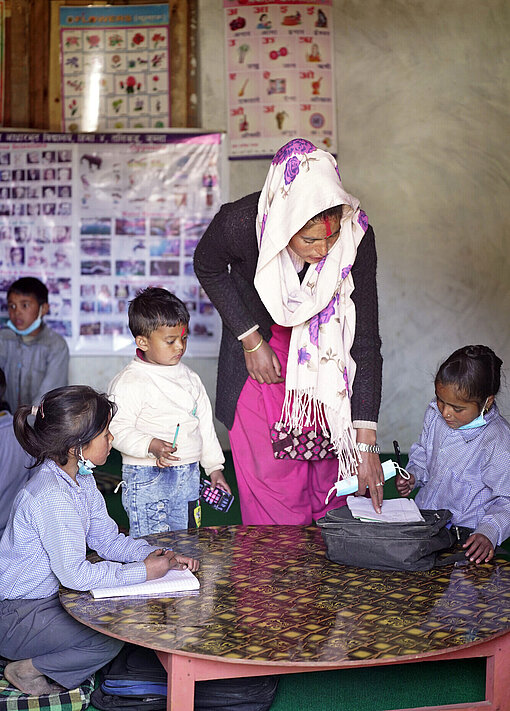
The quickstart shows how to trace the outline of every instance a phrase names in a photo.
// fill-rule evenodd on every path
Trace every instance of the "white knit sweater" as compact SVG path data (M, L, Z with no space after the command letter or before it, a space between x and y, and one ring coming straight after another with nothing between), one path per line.
M110 382L108 392L119 408L110 425L110 430L114 437L113 446L121 452L123 463L145 466L155 466L155 457L148 450L151 440L158 438L172 443L178 424L177 451L173 454L180 458L175 464L186 464L199 461L207 474L218 469L223 469L224 457L214 429L211 405L204 387L198 375L182 362L174 366L166 366L148 363L136 357Z

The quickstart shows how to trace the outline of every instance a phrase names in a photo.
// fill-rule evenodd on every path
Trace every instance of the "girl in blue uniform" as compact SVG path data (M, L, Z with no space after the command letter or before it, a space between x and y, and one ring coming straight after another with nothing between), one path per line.
M85 386L71 386L53 390L46 394L38 408L22 407L17 410L14 422L15 433L19 442L41 468L16 496L0 545L0 655L11 661L5 667L4 676L14 686L27 694L40 695L77 687L91 674L108 662L118 653L123 643L91 629L74 620L60 605L58 594L59 585L84 592L94 588L134 584L161 577L172 567L199 568L196 560L165 551L120 533L116 524L108 515L104 500L91 475L94 466L104 464L110 451L113 438L108 429L115 407L106 397ZM105 560L93 563L86 559L87 548L94 550ZM28 422L29 414L36 414L33 427Z
M440 367L435 378L435 395L426 412L420 440L411 446L407 469L411 476L409 481L397 474L396 486L401 496L407 496L414 488L419 487L415 500L420 509L450 509L453 524L469 529L470 533L464 545L467 558L477 564L493 559L495 547L510 535L510 425L499 413L495 400L499 388L502 362L489 347L481 345L469 345L455 351Z

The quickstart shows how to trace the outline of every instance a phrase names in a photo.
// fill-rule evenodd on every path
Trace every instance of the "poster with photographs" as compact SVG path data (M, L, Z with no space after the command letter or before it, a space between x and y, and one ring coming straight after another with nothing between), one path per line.
M227 71L230 157L272 156L283 143L297 137L307 138L320 148L336 153L336 124L334 106L332 0L291 1L273 0L263 3L250 0L224 0Z
M60 48L61 70L62 129L68 131L122 130L128 128L163 128L170 125L169 86L169 9L168 3L156 5L60 7Z
M50 295L50 312L46 322L67 339L72 354L132 354L133 342L127 319L128 303L138 290L150 285L164 287L175 293L186 303L191 315L188 355L193 356L217 356L221 330L220 318L194 276L193 255L198 241L221 204L223 143L221 134L76 134L0 133L0 319L7 321L6 292L11 282L22 276L36 276L47 285Z

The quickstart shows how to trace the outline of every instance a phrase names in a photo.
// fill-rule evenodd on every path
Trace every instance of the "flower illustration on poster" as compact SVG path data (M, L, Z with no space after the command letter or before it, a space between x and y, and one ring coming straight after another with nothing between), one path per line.
M170 126L169 78L169 15L168 4L129 6L129 12L122 6L100 6L76 7L64 6L60 8L60 40L62 115L62 128L66 131L93 131L111 129L158 128ZM151 114L149 96L157 95L161 97L159 113ZM127 100L134 96L138 97L133 101Z

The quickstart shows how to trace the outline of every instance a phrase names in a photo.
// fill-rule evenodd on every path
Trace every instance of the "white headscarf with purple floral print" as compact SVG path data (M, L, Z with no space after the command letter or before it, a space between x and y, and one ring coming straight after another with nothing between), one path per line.
M274 157L259 199L256 229L260 251L254 283L262 301L277 325L292 327L286 378L286 395L281 420L288 428L311 426L328 433L339 458L339 478L349 476L357 465L358 459L351 417L350 398L356 365L350 354L356 323L355 309L351 296L354 286L351 271L359 244L368 226L368 219L359 206L359 201L343 189L336 162L331 154L317 148L306 139L295 139L283 146ZM291 238L315 215L340 204L344 205L340 237L326 257L317 264L310 264L303 281L299 282L295 260L287 248Z

